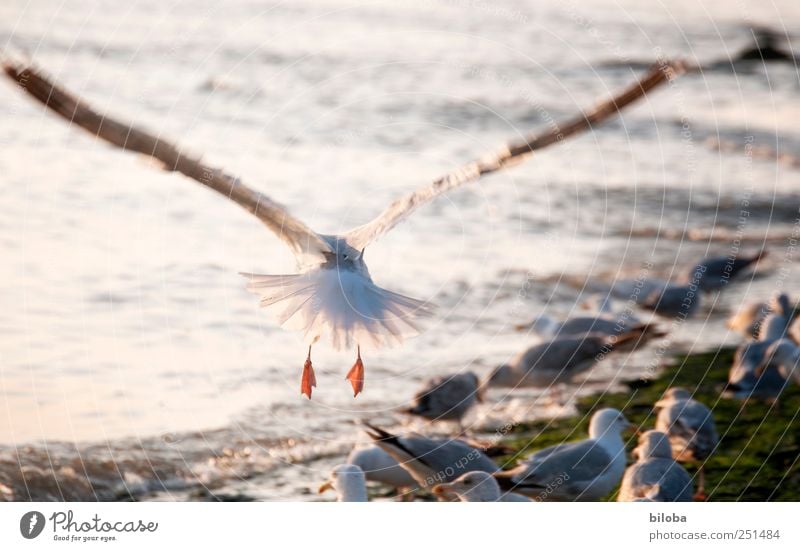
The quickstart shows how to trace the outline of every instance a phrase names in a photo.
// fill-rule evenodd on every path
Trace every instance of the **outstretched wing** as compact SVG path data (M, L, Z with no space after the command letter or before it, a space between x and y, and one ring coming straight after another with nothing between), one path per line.
M640 79L618 94L589 111L580 114L562 124L557 124L547 131L532 133L520 141L508 144L495 153L469 163L437 179L432 183L409 194L395 201L377 217L366 224L351 230L346 236L347 243L357 249L361 249L388 231L420 207L446 192L467 183L477 180L482 176L502 169L521 161L533 152L561 141L571 135L585 131L604 121L657 86L669 81L685 70L684 64L677 62L664 62L654 66Z
M219 169L211 167L181 152L180 148L140 128L98 113L78 97L52 82L39 71L31 67L3 59L2 66L6 75L14 81L31 96L65 119L119 148L149 156L160 162L165 170L180 172L233 201L255 216L297 253L315 255L332 252L331 247L317 234L293 216L281 205L262 194L246 186L237 178Z

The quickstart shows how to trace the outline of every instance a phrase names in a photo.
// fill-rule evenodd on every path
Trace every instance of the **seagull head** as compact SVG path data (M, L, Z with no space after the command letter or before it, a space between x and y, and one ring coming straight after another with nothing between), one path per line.
M321 253L325 259L322 267L352 271L367 272L367 268L364 260L364 249L358 249L349 244L345 238L338 236L332 236L326 235L321 237L330 247L330 251Z
M463 474L455 480L449 483L438 484L432 488L432 492L438 496L446 496L450 494L457 494L461 501L476 501L481 502L498 501L501 497L499 485L492 475L488 473L480 471L474 471Z
M362 469L356 465L350 464L340 464L333 468L329 479L320 486L318 491L320 494L330 489L335 490L338 496L339 501L367 501L366 492L366 478Z
M607 436L615 436L619 437L623 431L632 425L619 410L612 408L605 408L595 412L591 419L589 433L591 438L598 439Z
M676 402L691 399L691 393L686 389L679 387L671 387L665 391L661 399L657 401L654 405L655 408L659 408L668 406Z

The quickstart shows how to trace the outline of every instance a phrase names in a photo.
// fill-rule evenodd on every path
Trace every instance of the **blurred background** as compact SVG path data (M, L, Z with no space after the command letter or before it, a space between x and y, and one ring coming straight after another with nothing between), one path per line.
M632 82L658 59L686 59L703 67L652 94L608 124L536 155L526 163L440 198L369 249L368 263L376 284L438 304L437 315L425 333L399 348L369 352L365 392L354 401L344 375L353 358L322 343L314 352L319 386L310 402L297 392L305 352L300 335L283 331L260 311L237 272L286 273L295 269L288 249L254 219L188 179L158 170L70 128L3 81L0 85L0 499L204 499L213 493L272 500L314 498L307 481L324 478L331 462L363 438L352 421L366 417L389 426L420 382L431 375L471 369L483 375L533 341L512 328L545 311L562 318L574 312L586 291L582 282L644 275L668 278L704 256L770 249L755 275L709 303L672 336L672 346L698 352L733 340L721 320L745 302L766 298L797 281L796 239L800 234L800 79L791 51L800 29L800 8L796 1L673 1L666 5L623 0L582 2L433 0L397 2L98 1L5 0L0 6L0 43L5 51L25 56L98 107L162 133L276 199L318 232L335 233L365 222L398 196L520 135L578 112ZM560 414L530 390L480 408L469 425L488 432L507 422ZM578 390L586 394L647 373L655 353L647 350L605 361Z

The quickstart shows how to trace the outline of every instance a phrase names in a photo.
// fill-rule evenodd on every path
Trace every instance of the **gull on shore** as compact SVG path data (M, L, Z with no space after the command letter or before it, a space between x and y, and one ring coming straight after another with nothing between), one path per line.
M489 375L485 382L488 387L514 388L523 387L546 388L555 393L556 385L572 381L578 375L590 369L609 354L639 343L642 335L641 331L636 330L629 333L608 336L592 334L559 338L535 345L523 351L506 363L495 368Z
M373 444L352 449L345 462L358 466L364 473L368 481L380 483L394 488L399 492L405 492L416 485L415 480L392 456L376 445Z
M517 325L517 329L521 331L531 331L541 337L549 339L554 339L591 334L609 337L614 336L618 337L623 334L635 332L640 333L642 343L653 338L661 337L665 335L656 325L641 323L633 314L623 313L616 315L606 313L600 313L594 316L588 315L571 317L561 322L546 314L539 315L530 323Z
M664 317L671 318L681 317L686 318L693 316L699 310L702 301L701 294L720 290L766 255L766 250L750 256L710 257L702 260L685 271L674 281L654 277L632 278L616 280L608 287L607 296L630 302Z
M433 421L454 421L458 424L460 432L463 432L462 422L467 413L478 403L483 400L483 388L477 375L471 371L452 375L430 378L415 395L411 405L400 410L399 412Z
M520 493L538 500L569 501L589 501L601 499L612 492L623 476L626 464L625 445L620 433L631 425L620 411L610 408L597 411L591 418L588 439L555 445L535 452L514 469L494 474L502 489Z
M757 253L750 255L735 254L727 256L708 257L699 262L684 274L683 281L688 283L693 282L703 291L708 292L723 289L734 279L743 275L748 269L756 264L767 255L767 250L762 250Z
M378 446L395 459L411 476L421 488L431 488L435 485L444 482L450 482L469 471L481 471L493 473L499 470L498 466L480 450L469 445L461 440L440 438L430 438L419 435L400 436L366 423L366 432Z
M657 411L655 429L668 435L674 458L680 462L699 461L696 499L705 499L705 478L704 463L715 450L719 442L719 437L711 410L703 404L693 399L691 393L685 389L672 386L654 406Z
M638 446L634 449L633 454L637 461L626 470L622 480L618 501L623 502L644 500L648 501L669 502L679 501L684 502L693 501L693 489L691 476L684 468L673 459L671 445L667 435L661 431L650 430L640 435Z
M605 283L595 284L597 291L605 294L605 301L614 299L628 303L653 312L661 316L670 318L678 316L690 317L697 311L700 305L700 290L696 285L671 282L662 278L647 277L643 278L627 278L615 280L609 284Z
M773 398L779 395L785 386L786 380L777 369L772 368L768 352L773 343L785 337L789 321L787 317L778 313L771 313L766 317L761 326L758 340L744 343L737 348L732 366L729 371L727 389L739 398Z

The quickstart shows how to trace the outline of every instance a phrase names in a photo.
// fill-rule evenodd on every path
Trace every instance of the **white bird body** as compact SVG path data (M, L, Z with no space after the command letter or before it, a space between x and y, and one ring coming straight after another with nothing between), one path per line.
M666 391L664 396L654 406L658 411L656 419L656 430L668 434L674 458L679 461L704 461L712 454L719 442L719 438L711 410L703 404L693 399L690 393L683 388L673 387Z
M538 500L567 501L585 501L601 499L612 491L620 481L624 473L626 465L625 448L621 433L630 424L619 411L609 408L596 412L592 417L588 439L556 445L535 452L513 470L495 474L502 488L533 497Z
M788 317L777 312L767 314L760 327L758 340L744 343L737 348L728 377L728 389L732 391L736 397L774 397L780 394L785 386L786 380L773 365L772 356L769 351L773 344L784 339L789 322Z
M765 361L759 369L766 369L771 367L777 370L780 375L787 381L793 379L796 383L800 384L800 349L795 342L789 339L779 339L771 344L767 351Z
M419 332L414 320L429 314L424 302L383 289L373 282L363 258L363 253L348 245L345 238L334 236L320 236L330 246L330 251L319 251L310 263L306 252L298 274L276 275L242 274L249 279L248 290L260 295L262 307L272 311L279 323L286 329L304 331L306 342L310 345L327 336L335 349L350 348L354 343L378 347L401 343L404 338Z
M426 488L442 482L451 482L459 476L470 471L481 471L493 473L499 470L496 464L480 450L463 441L455 439L429 438L419 435L397 436L377 427L367 424L366 432L376 444L394 458L414 479L419 487Z
M639 459L625 471L617 501L626 502L644 500L648 501L671 502L680 501L685 502L692 501L693 491L692 479L686 470L673 459L671 445L667 435L663 432L651 430L642 434L639 438L639 444L632 454Z
M364 471L367 480L376 482L391 486L399 490L411 488L416 486L416 481L392 456L376 445L353 449L347 458L347 463L356 465Z

